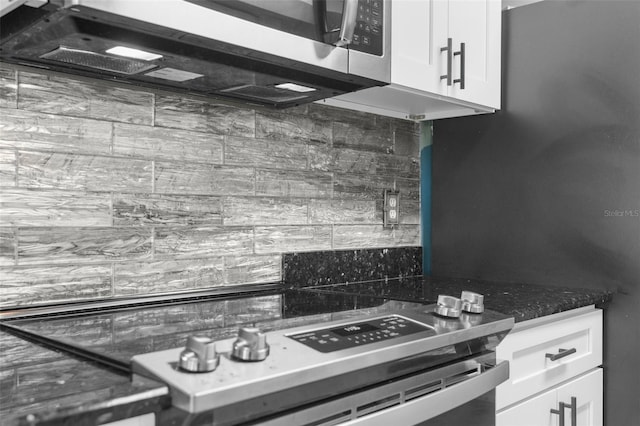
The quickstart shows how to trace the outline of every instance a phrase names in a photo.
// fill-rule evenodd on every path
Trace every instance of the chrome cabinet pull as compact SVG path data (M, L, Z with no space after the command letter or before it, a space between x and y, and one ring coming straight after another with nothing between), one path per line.
M568 407L570 408L571 412L571 426L578 426L577 423L577 398L575 397L571 397L571 403ZM567 406L565 403L565 407Z
M564 349L560 348L557 354L545 353L545 357L550 359L551 361L555 361L569 355L577 352L576 348L566 349Z
M577 426L577 397L571 397L571 403L567 404L563 402L559 402L559 409L552 409L549 411L553 414L559 414L559 426L565 426L565 409L569 407L571 414L570 420L571 420L570 426Z
M441 75L440 80L447 79L447 86L452 86L452 67L453 55L452 38L447 38L447 47L441 47L440 52L447 51L447 70L445 75Z
M557 409L552 409L549 411L553 414L555 414L559 415L559 426L565 426L565 411L564 413L565 407L566 407L564 402L560 402L559 404L559 408Z
M465 43L460 43L460 50L456 52L453 52L454 56L460 56L460 78L458 79L453 80L453 84L458 83L460 84L460 89L465 89Z

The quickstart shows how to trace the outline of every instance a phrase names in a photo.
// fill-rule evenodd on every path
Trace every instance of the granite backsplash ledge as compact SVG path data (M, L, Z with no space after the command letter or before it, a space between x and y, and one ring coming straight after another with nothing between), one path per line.
M397 247L395 248L326 251L283 254L282 274L285 287L299 287L381 280L391 278L418 276L422 276L422 247Z

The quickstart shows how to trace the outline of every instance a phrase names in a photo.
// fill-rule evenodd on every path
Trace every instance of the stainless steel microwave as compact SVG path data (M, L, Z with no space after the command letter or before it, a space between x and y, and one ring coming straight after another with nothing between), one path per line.
M5 14L0 22L1 61L186 93L223 97L276 107L288 107L366 88L388 84L390 80L390 1L372 0L51 0L36 10L29 6L30 2Z

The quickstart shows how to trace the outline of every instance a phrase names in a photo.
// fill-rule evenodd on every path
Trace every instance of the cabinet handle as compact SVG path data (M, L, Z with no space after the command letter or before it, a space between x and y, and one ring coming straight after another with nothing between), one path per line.
M547 353L546 352L545 357L550 359L551 361L555 361L562 358L574 353L577 352L576 348L566 349L564 349L560 348L557 354L553 354Z
M458 79L453 80L453 84L458 83L460 84L460 89L465 89L465 43L460 43L460 50L454 53L455 56L460 56L460 78Z
M578 426L577 423L577 398L575 397L571 397L571 403L567 406L570 408L571 412L571 426ZM565 404L566 408L567 404Z
M559 426L565 426L565 413L564 411L566 406L564 402L559 402L559 408L557 409L552 409L549 411L553 414L555 414L559 415Z
M570 426L577 426L577 397L571 397L571 403L567 404L563 402L559 402L559 409L552 409L549 411L553 414L559 414L559 426L565 426L565 409L569 408L571 412L571 416L570 420L571 420Z
M451 72L452 67L453 55L452 38L447 38L447 47L442 47L440 51L441 53L445 51L447 52L447 70L445 75L441 75L440 80L447 79L447 86L452 86L452 70Z

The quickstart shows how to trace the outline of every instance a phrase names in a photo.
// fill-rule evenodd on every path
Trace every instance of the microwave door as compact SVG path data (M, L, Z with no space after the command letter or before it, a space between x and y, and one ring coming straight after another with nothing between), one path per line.
M278 57L296 63L302 63L346 74L348 70L348 50L331 45L318 40L297 35L255 23L215 9L222 3L235 3L237 2L217 2L198 0L165 0L157 2L122 0L69 0L71 9L75 6L84 7L137 20L141 23L168 28L174 31L186 33L249 50L249 55ZM313 11L312 2L307 10ZM304 1L299 1L300 5L309 3ZM282 4L291 2L279 0Z
M260 25L331 45L344 46L350 42L355 26L358 4L358 0L188 0L201 6L222 12Z

